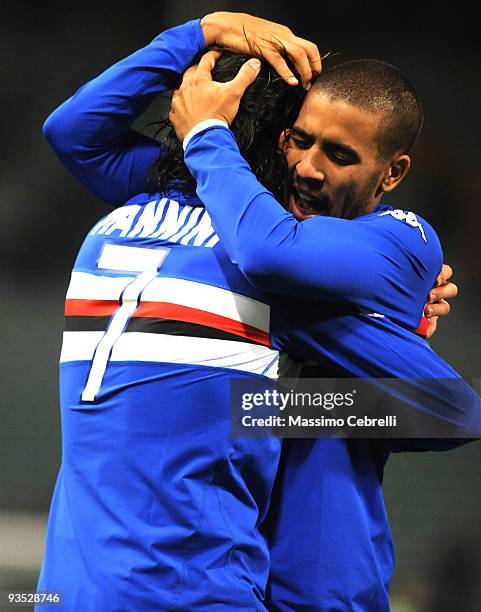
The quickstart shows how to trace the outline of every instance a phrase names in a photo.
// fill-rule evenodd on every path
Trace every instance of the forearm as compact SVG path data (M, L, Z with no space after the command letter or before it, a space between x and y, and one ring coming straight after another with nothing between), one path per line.
M257 236L250 233L260 227L261 213L261 205L257 205L260 197L266 194L269 200L273 196L255 179L247 162L240 156L233 135L230 131L215 127L214 131L207 129L203 134L194 136L185 150L185 162L197 182L197 193L206 206L216 227L221 233L224 246L233 261L237 262L245 274L250 267L249 262L251 252L255 255L260 245L266 246L263 235ZM274 201L270 212L274 217L274 223L286 221L288 234L296 224L295 220L289 215ZM262 234L266 231L265 224L262 228ZM251 240L245 240L249 233ZM273 223L270 217L267 222Z
M144 112L156 95L175 86L179 77L205 46L202 30L197 20L166 31L153 40L150 44L117 63L78 90L74 95L54 111L44 124L44 133L55 152L71 172L88 188L101 198L112 203L121 202L146 189L146 177L151 164L158 157L160 150L156 141L132 130L131 126L137 117Z

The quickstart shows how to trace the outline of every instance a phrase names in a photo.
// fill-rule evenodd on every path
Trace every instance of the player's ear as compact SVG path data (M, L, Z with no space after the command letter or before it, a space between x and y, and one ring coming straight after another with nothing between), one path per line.
M279 141L279 149L285 153L287 152L288 142L288 136L290 132L290 129L286 129L280 134Z
M386 169L381 186L383 192L389 192L396 188L406 175L410 167L411 163L410 157L405 154L394 156Z

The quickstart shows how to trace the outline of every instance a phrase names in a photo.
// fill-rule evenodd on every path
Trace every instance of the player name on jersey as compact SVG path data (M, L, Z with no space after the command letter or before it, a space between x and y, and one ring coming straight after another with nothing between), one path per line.
M154 238L190 246L197 246L212 247L220 241L214 231L209 214L203 207L186 205L180 206L177 201L165 198L148 202L145 206L132 204L121 207L113 211L94 226L90 233L95 234L132 238Z

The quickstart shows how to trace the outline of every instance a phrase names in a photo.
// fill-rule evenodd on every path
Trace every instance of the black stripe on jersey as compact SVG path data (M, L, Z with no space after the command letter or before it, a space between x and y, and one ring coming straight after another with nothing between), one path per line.
M65 316L65 331L105 331L112 316Z
M245 342L251 344L258 344L254 340L211 327L187 322L147 317L132 317L126 327L125 332L141 332L185 336ZM65 331L105 331L111 318L107 316L67 316L65 319Z

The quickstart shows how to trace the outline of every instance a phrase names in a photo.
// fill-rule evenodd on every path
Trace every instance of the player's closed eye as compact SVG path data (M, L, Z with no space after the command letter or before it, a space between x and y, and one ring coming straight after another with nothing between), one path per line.
M328 153L327 151L327 156L335 163L339 165L348 165L354 162L351 159L340 153L332 152L334 151L329 151Z
M323 148L326 155L332 162L338 165L344 166L356 163L357 159L344 150L326 143Z
M308 141L298 138L291 136L290 139L290 143L295 145L294 146L300 149L305 149L305 150L309 149L312 145L312 143Z

